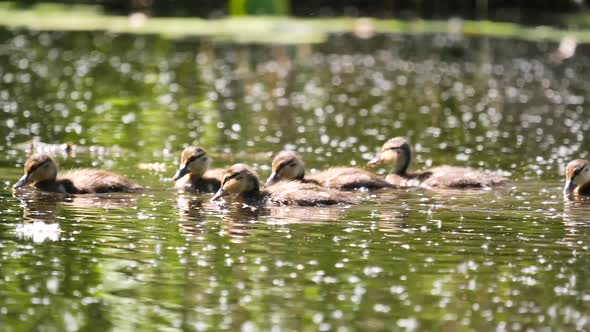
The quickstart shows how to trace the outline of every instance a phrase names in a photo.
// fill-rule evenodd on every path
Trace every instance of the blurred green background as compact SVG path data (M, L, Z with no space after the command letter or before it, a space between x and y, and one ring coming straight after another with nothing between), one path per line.
M587 10L590 0L565 0L561 1L549 0L532 1L526 0L511 1L507 0L457 0L435 1L413 0L296 0L229 0L225 1L209 0L176 0L172 1L140 0L100 0L96 1L86 0L48 1L26 0L17 2L20 6L25 7L48 2L70 4L98 5L107 12L115 14L128 14L139 11L154 16L183 16L213 18L231 15L288 15L300 17L337 16L366 16L384 18L403 18L446 19L452 17L460 17L468 19L484 19L536 24L541 23L559 23L546 21L556 13L574 13Z

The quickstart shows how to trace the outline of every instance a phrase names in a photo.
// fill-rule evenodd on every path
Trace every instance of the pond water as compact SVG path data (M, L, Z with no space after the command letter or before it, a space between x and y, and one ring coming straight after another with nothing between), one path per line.
M590 330L590 202L564 202L561 192L563 167L569 160L588 156L590 48L579 44L573 58L559 59L555 43L447 35L381 35L362 40L347 34L334 35L322 44L281 46L235 44L208 38L172 40L161 37L90 33L36 32L2 29L0 35L0 331L125 330L444 330ZM209 204L210 194L186 194L170 189L181 149L187 144L201 144L212 154L214 167L224 167L239 161L253 165L263 177L268 175L272 154L285 148L299 151L310 170L337 165L364 165L388 137L407 135L415 150L414 170L441 164L467 165L511 176L511 185L492 191L433 191L417 189L364 193L361 205L313 208L273 207L258 210L238 205L220 207ZM122 173L149 187L145 194L66 197L29 191L14 197L10 186L21 176L27 143L33 137L50 144L75 143L75 157L55 151L61 168L98 167Z

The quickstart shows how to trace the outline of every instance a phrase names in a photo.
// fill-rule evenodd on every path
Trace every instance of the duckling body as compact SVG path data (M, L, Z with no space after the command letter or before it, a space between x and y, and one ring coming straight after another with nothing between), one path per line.
M206 171L202 176L194 176L189 174L177 180L175 184L175 188L184 190L192 192L216 192L219 188L221 184L221 179L223 175L224 171L223 169L214 169Z
M450 166L438 166L430 169L424 172L410 173L406 173L402 175L396 174L391 174L387 175L386 179L389 183L394 184L400 187L406 187L421 186L431 188L453 188L457 189L464 188L480 188L496 186L507 180L498 176L491 176L479 171L470 168Z
M386 180L390 183L402 187L408 187L419 186L429 188L453 188L457 189L474 188L484 188L500 185L508 181L508 179L500 176L488 175L480 171L465 167L447 166L447 165L435 167L423 172L409 173L407 170L411 160L411 149L406 139L401 137L397 137L389 140L384 144L379 155L369 162L368 166L372 167L382 163L389 164L393 166L391 173L387 175Z
M236 164L229 168L224 175L221 187L211 200L213 201L229 194L233 194L239 199L251 205L260 205L269 202L276 205L287 205L312 206L342 204L349 204L354 203L354 199L343 193L328 188L324 188L312 183L304 183L296 181L284 181L261 189L259 180L255 172L247 166L243 164Z
M334 167L311 175L306 179L324 187L347 191L359 189L377 190L384 188L391 188L396 187L384 179L377 175L359 168L349 167Z
M354 190L362 188L371 190L385 188L391 188L395 186L379 176L359 168L351 167L335 167L311 175L306 178L305 171L303 162L299 156L291 151L282 151L275 156L272 163L272 173L266 183L268 185L276 183L282 180L295 181L312 184L317 184L323 187L341 190Z
M282 182L266 187L264 190L268 193L270 201L279 205L317 206L323 205L350 204L354 203L354 200L353 200L343 193L327 188L323 188L313 183L307 183L292 181L282 181Z
M139 192L143 190L141 186L124 177L117 174L102 170L88 169L79 169L64 172L58 175L57 166L54 160L46 154L37 154L29 157L25 165L25 175L12 187L16 189L29 185L31 185L42 191L70 194L85 194L98 193L121 192Z
M586 196L590 196L590 162L587 160L578 159L570 162L566 167L565 171L566 179L566 183L564 189L564 195L567 197Z
M209 163L209 158L206 152L202 147L195 146L185 148L181 155L180 167L172 179L175 181L175 188L193 192L216 192L220 187L222 178L225 170L221 169L208 169Z

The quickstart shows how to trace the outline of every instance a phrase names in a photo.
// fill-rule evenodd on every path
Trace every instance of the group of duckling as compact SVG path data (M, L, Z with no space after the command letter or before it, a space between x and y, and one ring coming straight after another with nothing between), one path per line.
M422 172L410 173L408 169L411 161L411 147L404 137L395 137L385 142L377 156L368 162L367 166L372 167L383 164L391 167L391 172L384 178L361 168L351 167L335 167L307 176L305 172L304 163L298 155L291 151L282 151L275 156L272 162L272 173L263 186L256 172L245 164L236 164L226 169L209 169L209 157L204 148L197 146L187 147L181 154L180 167L173 177L176 188L188 191L215 193L211 200L215 201L230 195L248 204L259 204L268 202L279 205L292 205L311 206L355 203L355 198L345 192L359 189L374 190L389 188L422 187L433 189L456 188L488 188L504 184L509 180L505 177L490 175L470 168L450 166L438 166ZM58 174L57 165L52 158L44 154L35 154L28 158L24 167L25 174L12 186L15 189L31 185L38 190L68 194L81 194L119 192L141 192L143 187L122 176L104 170L88 169L78 169ZM565 196L580 195L590 195L590 163L585 160L574 160L566 166L566 184L564 190Z

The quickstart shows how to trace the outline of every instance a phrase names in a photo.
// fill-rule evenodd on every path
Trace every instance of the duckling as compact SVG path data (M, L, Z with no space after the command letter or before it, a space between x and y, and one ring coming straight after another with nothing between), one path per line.
M393 167L389 175L387 175L386 180L391 183L400 187L419 186L430 188L484 188L499 185L509 180L500 176L492 176L470 168L450 166L445 165L433 168L425 172L413 173L408 173L407 170L411 161L411 149L409 144L405 138L401 137L395 137L385 142L379 154L367 164L370 168L382 163L392 165Z
M343 204L351 204L356 201L348 195L329 188L323 188L315 184L290 181L285 181L265 188L261 190L258 176L252 169L243 164L235 164L228 169L224 175L221 187L210 201L214 201L224 196L231 194L250 205L258 205L266 203L268 201L277 205L289 205L310 206Z
M172 181L175 181L175 188L182 189L193 192L216 192L220 187L222 178L224 173L224 169L214 169L208 170L209 162L209 158L206 151L201 146L191 146L184 149L181 155L180 167L174 176Z
M42 191L72 194L82 194L116 192L139 192L143 190L143 187L122 176L104 170L88 169L80 169L68 171L63 173L58 176L58 170L55 161L49 156L45 154L34 154L26 161L24 169L25 173L13 186L14 190L31 184L36 188Z
M590 196L590 163L588 160L584 160L578 159L579 160L574 160L568 163L565 170L566 179L566 183L564 187L564 196L576 195L585 196Z
M359 168L349 167L336 167L305 177L305 171L303 162L297 154L291 151L282 151L276 155L272 162L272 172L265 185L270 185L282 180L296 180L305 183L317 184L323 187L332 188L340 190L353 190L363 188L371 190L396 187L384 179L374 174Z

